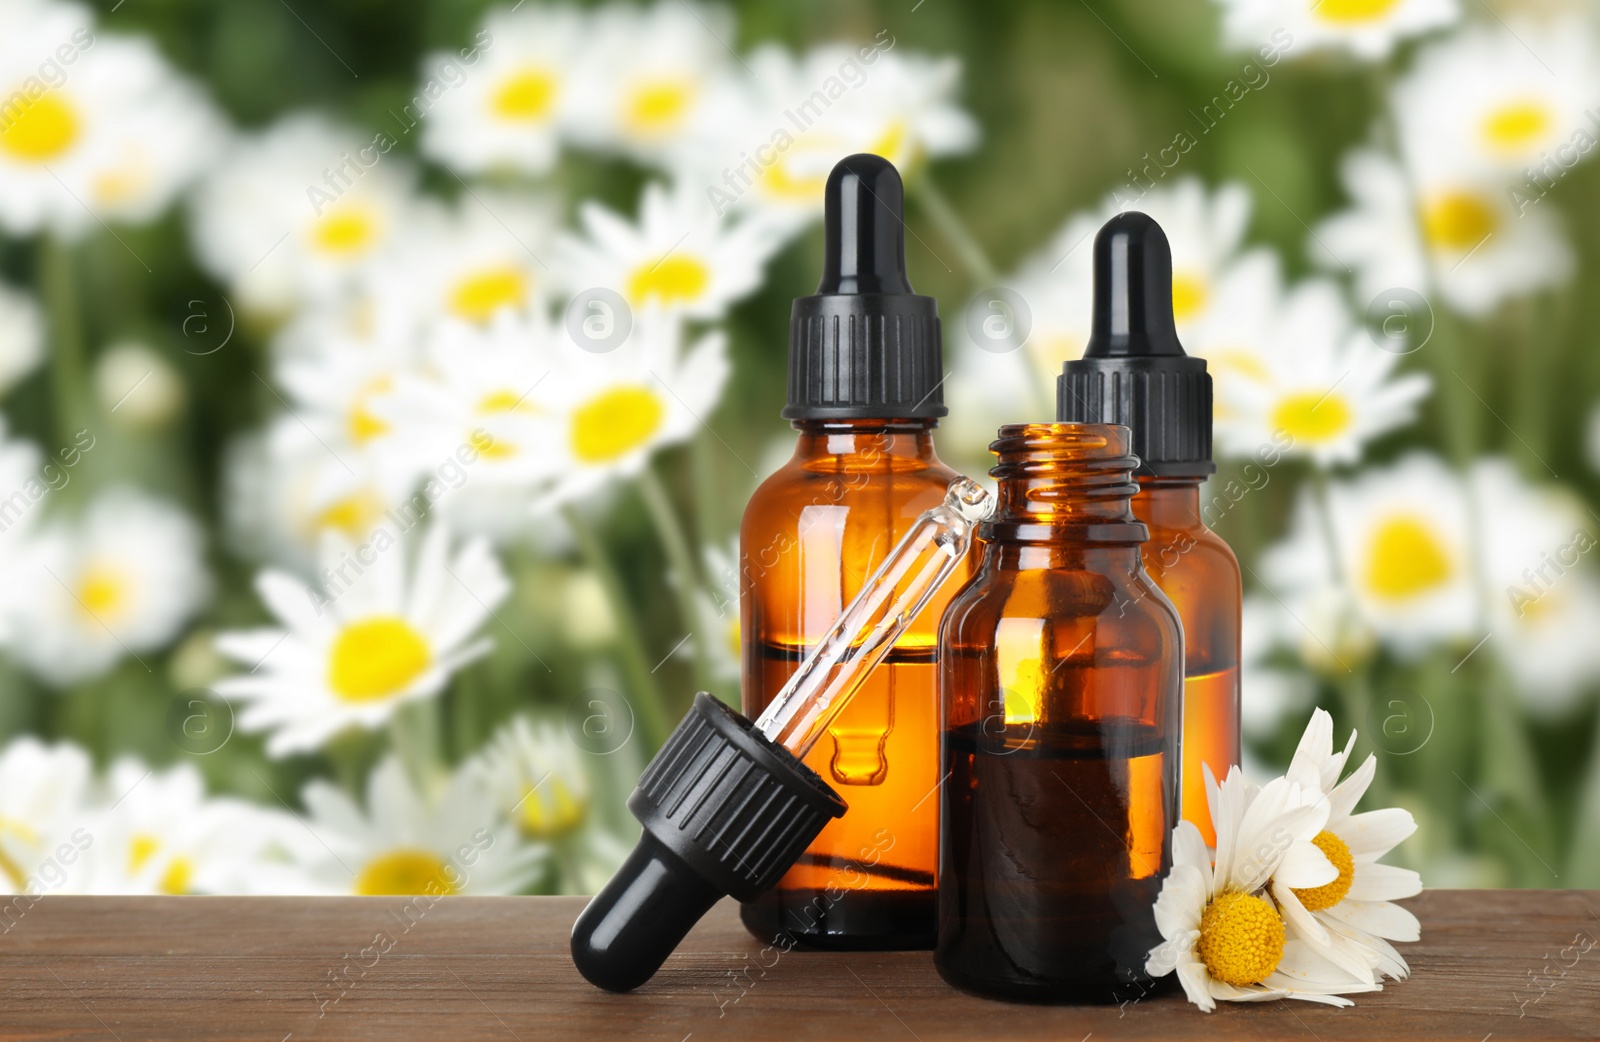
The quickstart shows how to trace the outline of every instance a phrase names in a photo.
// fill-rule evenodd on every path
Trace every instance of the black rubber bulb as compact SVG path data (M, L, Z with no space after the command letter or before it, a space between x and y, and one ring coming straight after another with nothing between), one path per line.
M817 294L913 294L907 275L904 242L904 195L901 177L891 162L872 153L851 154L834 166L825 189L825 259Z
M1170 245L1160 226L1144 212L1128 211L1111 218L1097 234L1094 246L1094 288L1092 332L1083 356L1092 358L1184 356L1175 328L1172 301L1172 266Z

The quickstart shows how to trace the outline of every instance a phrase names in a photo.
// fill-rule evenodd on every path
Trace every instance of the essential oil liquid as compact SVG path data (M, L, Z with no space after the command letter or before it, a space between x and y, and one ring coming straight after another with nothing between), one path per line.
M937 731L937 646L928 643L893 648L804 761L848 801L850 812L830 822L805 854L772 891L742 907L743 922L759 937L787 936L821 947L931 948L933 943L938 796ZM757 649L762 663L764 689L778 690L809 649L762 642Z
M1207 800L1202 763L1220 783L1240 755L1238 692L1238 669L1234 668L1184 677L1183 728L1182 817L1198 826L1207 846L1214 846L1216 841Z
M1129 720L1106 719L1059 726L1010 723L986 728L982 722L943 734L947 814L940 829L945 875L939 893L940 938L934 961L948 982L983 993L1037 1001L1111 1002L1129 1000L1151 990L1144 966L1149 950L1160 941L1152 911L1166 864L1165 830L1171 805L1163 738L1156 728Z

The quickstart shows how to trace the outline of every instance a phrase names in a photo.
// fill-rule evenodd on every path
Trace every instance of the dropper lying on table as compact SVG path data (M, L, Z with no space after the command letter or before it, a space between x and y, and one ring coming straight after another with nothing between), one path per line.
M801 761L968 552L976 525L988 515L992 497L969 478L953 480L941 505L923 512L754 724L707 693L698 693L690 711L647 766L627 804L645 830L630 857L575 921L571 941L574 963L589 982L611 991L630 991L649 979L708 909L725 894L748 901L775 884L826 824L848 809L837 793Z

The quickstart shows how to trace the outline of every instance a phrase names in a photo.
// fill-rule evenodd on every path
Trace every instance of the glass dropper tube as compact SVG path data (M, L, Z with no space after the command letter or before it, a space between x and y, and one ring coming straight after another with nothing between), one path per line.
M760 734L803 760L868 676L969 551L975 526L990 513L993 498L977 483L964 477L951 481L943 503L923 513L867 581L836 622L755 722Z

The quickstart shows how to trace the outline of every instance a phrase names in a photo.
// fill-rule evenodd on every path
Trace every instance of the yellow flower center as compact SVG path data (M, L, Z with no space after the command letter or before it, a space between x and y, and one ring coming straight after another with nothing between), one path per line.
M1471 251L1496 229L1498 221L1490 203L1480 196L1460 191L1452 191L1441 194L1424 206L1422 216L1423 233L1428 243L1437 249L1453 252Z
M491 109L495 115L505 120L530 123L543 121L550 116L559 87L559 80L553 72L539 67L525 67L508 77L491 96Z
M697 93L695 83L683 77L643 82L630 93L624 104L624 121L631 130L643 134L658 134L672 130L683 120Z
M1443 584L1450 579L1453 571L1451 555L1443 542L1423 519L1405 515L1388 518L1377 526L1370 543L1365 574L1366 587L1378 598L1397 601L1415 597Z
M889 124L877 140L864 151L886 158L903 170L917 157L901 154L906 148L908 136L908 126L904 120L895 120Z
M138 196L150 182L150 172L147 166L141 163L128 163L119 168L109 169L96 174L91 183L91 190L96 200L104 205L113 206L130 201Z
M194 869L193 861L179 855L170 861L156 884L157 889L164 894L183 895L191 892ZM129 843L128 873L131 877L141 871L159 851L161 846L158 838L145 832L133 836Z
M312 224L310 236L311 246L321 252L343 258L349 258L368 250L376 241L379 231L379 222L375 213L363 207L345 207L337 211L324 214Z
M647 443L660 427L665 417L666 409L660 397L648 387L619 387L604 392L576 410L572 420L572 451L578 461L587 464L600 464L615 460Z
M1274 409L1272 421L1275 427L1287 433L1297 441L1321 443L1335 439L1350 428L1354 413L1344 397L1333 393L1305 391L1285 396Z
M1525 150L1548 133L1554 121L1549 107L1542 101L1535 99L1520 99L1497 107L1486 116L1482 125L1483 137L1492 150L1501 153L1517 153Z
M523 399L527 396L510 388L501 388L485 395L476 405L476 414L490 416L514 413L532 414L537 411ZM519 451L518 446L503 438L476 439L469 433L468 440L474 442L485 459L505 459L516 455Z
M1198 314L1205 306L1208 301L1208 292L1206 283L1203 277L1190 273L1174 273L1172 280L1172 297L1174 320L1181 322Z
M1352 886L1354 871L1354 861L1346 843L1334 833L1324 830L1313 837L1313 842L1328 858L1339 872L1338 876L1328 883L1316 888L1297 889L1293 891L1307 910L1315 912L1332 907L1344 899Z
M551 779L548 800L542 799L539 791L531 791L525 795L520 816L521 831L530 838L546 840L556 839L573 831L582 821L586 811L585 803L576 796L564 781Z
M128 871L130 875L137 873L146 865L159 849L160 844L157 838L149 834L141 833L135 835L130 839L129 846Z
M371 489L364 489L334 501L311 519L310 527L312 536L326 529L338 530L354 538L362 538L370 533L383 510L383 502Z
M442 896L456 893L456 888L450 880L451 873L445 861L431 851L413 848L399 848L377 856L364 867L355 883L355 893L364 896L412 896L421 895Z
M392 389L393 381L389 375L380 375L367 382L355 395L351 401L346 423L347 433L352 442L359 445L390 432L390 425L372 412L370 407L373 400L387 393Z
M1316 16L1327 22L1347 26L1379 21L1398 5L1399 0L1322 0L1319 4L1313 5L1313 10Z
M8 106L7 113L11 118L0 130L0 149L19 161L41 163L55 159L70 149L80 136L80 118L74 106L57 92L49 92L28 103L12 116Z
M1229 892L1215 898L1202 913L1198 954L1212 977L1236 987L1243 987L1261 982L1278 967L1283 955L1286 937L1284 920L1270 902L1258 896Z
M104 563L92 563L80 573L77 584L76 595L83 612L93 620L108 622L119 614L125 607L130 593L128 577L119 569Z
M760 182L764 191L771 197L783 201L808 203L821 200L824 193L827 171L809 174L801 174L791 171L784 160L780 160L764 168L760 176Z
M327 682L334 694L344 701L360 703L391 697L402 691L428 668L431 660L430 648L425 638L405 620L396 616L377 616L348 625L335 639L329 655Z
M528 293L528 278L522 270L509 264L476 272L458 281L450 295L448 306L452 312L462 319L480 324L485 323L501 308L520 307L526 300Z
M660 259L650 266L641 266L629 280L629 297L634 306L640 306L653 297L665 305L693 301L704 293L710 282L710 270L704 263L692 256L674 255Z

